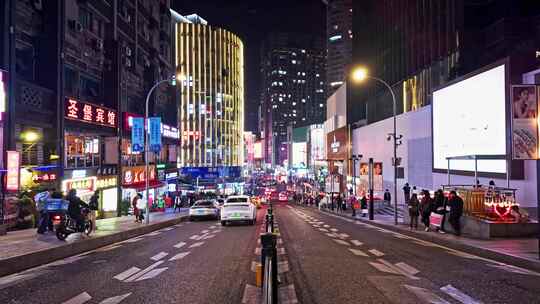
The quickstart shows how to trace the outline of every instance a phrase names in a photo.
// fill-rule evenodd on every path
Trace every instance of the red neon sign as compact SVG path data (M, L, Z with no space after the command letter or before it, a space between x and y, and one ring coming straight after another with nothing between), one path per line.
M7 151L7 168L6 189L9 191L19 191L19 184L20 156L19 152L15 151Z
M72 99L66 99L65 106L65 116L67 119L81 121L87 123L105 126L108 127L117 127L117 115L115 110L110 109L89 103L79 101Z

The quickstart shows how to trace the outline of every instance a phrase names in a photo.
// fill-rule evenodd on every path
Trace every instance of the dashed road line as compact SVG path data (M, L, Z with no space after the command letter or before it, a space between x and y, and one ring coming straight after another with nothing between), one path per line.
M407 273L411 275L415 275L419 273L420 271L413 267L403 262L400 262L395 264L395 266L396 266Z
M451 304L451 303L443 299L437 295L430 291L426 289L414 286L408 285L403 285L406 289L413 293L416 297L424 301L422 302L433 304Z
M173 261L182 259L188 255L190 254L189 250L188 252L183 252L175 255L169 259L169 261Z
M348 250L352 252L353 254L357 256L361 256L368 257L368 255L362 251L357 249L349 248Z
M105 299L98 304L117 304L121 302L132 294L131 291L130 293L126 293L126 294L113 297L112 297Z
M201 237L198 235L193 235L188 239L195 240L197 240Z
M319 231L324 232L329 232L329 230L325 228L318 228Z
M383 252L379 251L376 249L372 249L370 250L367 251L375 256L380 257L381 257L385 255Z
M162 233L160 231L156 231L148 234L145 235L150 236L156 236Z
M335 228L331 228L330 231L334 232L338 232L339 230Z
M144 269L139 272L136 273L128 278L123 281L125 282L131 282L141 277L163 263L165 262L163 261L158 261Z
M62 303L63 304L81 304L86 302L92 299L92 297L86 292L84 292Z
M350 244L346 241L338 239L334 239L335 242L342 245L350 246Z
M184 242L180 242L172 247L179 249L186 245L188 243Z
M161 252L155 255L150 258L151 260L158 261L162 259L169 254L166 252Z
M202 246L205 242L197 242L189 246L189 248L194 248Z
M456 300L464 304L481 304L482 302L476 300L449 284L440 288L440 290L444 292Z
M363 244L363 243L357 240L352 240L350 241L353 245L358 246L362 246Z
M132 267L112 278L122 281L126 279L136 273L142 270L136 267Z

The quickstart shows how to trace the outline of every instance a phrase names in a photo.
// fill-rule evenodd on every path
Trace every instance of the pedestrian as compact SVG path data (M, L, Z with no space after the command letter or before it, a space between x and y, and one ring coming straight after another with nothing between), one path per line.
M46 207L47 201L49 198L51 193L48 191L44 191L37 193L34 197L34 202L36 203L37 211L39 212L39 216L37 233L40 234L44 234L47 229L48 226L51 232L52 231L51 227L49 225L49 221L50 221L47 208Z
M337 211L340 213L342 213L343 209L343 202L342 198L340 194L338 194L336 200L337 207Z
M350 191L349 202L352 212L352 216L355 217L356 217L356 209L358 202L355 195L353 195L352 190Z
M410 220L410 229L418 229L418 225L419 207L420 204L417 197L417 194L413 194L409 201L408 205Z
M99 208L99 196L98 192L94 192L89 201L89 207L90 211L89 213L89 217L92 223L92 226L94 230L97 230L96 219L96 215L97 211Z
M446 199L444 195L444 193L442 189L438 189L435 193L434 198L434 211L442 216L440 227L436 228L438 232L444 234L445 232L444 226L446 217Z
M330 193L330 197L331 211L333 212L335 208L335 198L333 193Z
M413 186L412 189L412 194L417 194L418 197L418 193L419 194L416 186Z
M420 204L420 211L422 219L422 223L423 223L425 227L425 231L428 232L430 229L430 217L432 209L432 204L433 202L431 198L430 194L428 190L422 190L422 198Z
M409 183L405 183L405 184L403 188L405 203L407 206L408 204L410 199L411 189L409 185Z
M173 213L175 213L178 208L179 213L181 210L181 200L180 196L177 195L175 198L175 201Z
M460 220L463 213L464 201L457 195L456 191L451 191L449 197L448 204L450 207L449 221L457 236L461 236L461 229Z
M135 217L135 222L137 222L138 223L142 221L140 219L141 215L140 211L138 207L138 201L142 199L142 195L138 193L137 193L132 200L132 203L133 213Z
M360 207L362 211L361 210L362 216L363 217L365 217L367 213L367 199L365 195L364 193L360 201Z
M384 193L384 194L383 198L385 202L389 205L390 205L391 201L391 195L388 189L386 189Z

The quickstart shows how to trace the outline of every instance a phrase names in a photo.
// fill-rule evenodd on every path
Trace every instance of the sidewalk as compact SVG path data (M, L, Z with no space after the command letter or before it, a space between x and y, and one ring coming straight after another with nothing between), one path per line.
M98 229L85 239L78 234L70 235L66 241L61 241L57 239L55 234L48 232L42 235L36 233L36 229L29 229L9 232L4 236L0 236L0 277L9 274L21 271L25 269L37 266L114 243L157 230L179 223L187 218L187 208L180 213L160 212L150 214L150 225L135 223L133 216L97 220L96 224Z
M525 267L532 267L540 271L538 239L534 238L496 238L488 240L483 240L471 238L463 235L459 237L449 233L443 234L434 231L426 232L420 228L421 224L419 226L419 230L410 230L408 225L404 224L402 218L398 218L398 225L394 224L394 215L375 215L373 220L369 220L368 215L364 217L357 211L356 220L367 222L376 226L428 241L454 249L466 251L470 253L489 257L490 258L501 260L506 263L513 263ZM341 213L325 209L320 211L352 218L352 210L349 209Z

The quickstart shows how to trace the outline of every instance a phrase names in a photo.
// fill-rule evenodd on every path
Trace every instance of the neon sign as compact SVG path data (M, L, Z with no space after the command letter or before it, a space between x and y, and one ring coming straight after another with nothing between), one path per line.
M99 125L113 128L117 126L117 114L115 110L110 109L89 103L83 102L73 99L66 99L65 104L65 116L67 119L81 121L87 123Z
M7 97L7 73L3 71L0 70L0 113L4 112L6 111ZM2 120L1 114L0 116L0 120Z
M19 190L19 172L20 160L20 156L19 152L15 151L7 151L7 171L6 186L6 190L11 191L15 191Z
M180 132L178 128L165 124L161 123L161 133L163 137L173 139L180 139ZM132 113L123 112L124 125L124 129L130 131L132 130L133 122L133 118L140 118L144 116ZM145 128L146 130L146 125Z
M93 176L93 177L84 178L80 179L72 179L63 181L63 190L66 192L72 189L84 191L95 191L96 189L96 185L97 177Z

